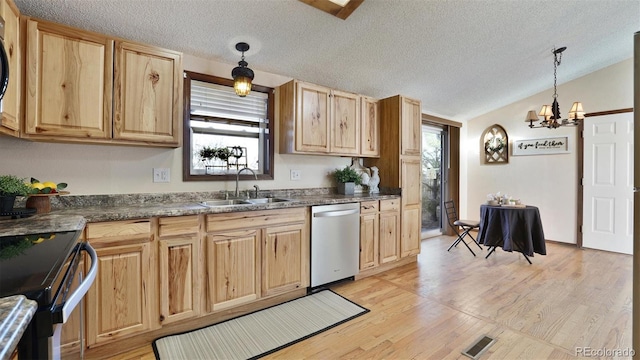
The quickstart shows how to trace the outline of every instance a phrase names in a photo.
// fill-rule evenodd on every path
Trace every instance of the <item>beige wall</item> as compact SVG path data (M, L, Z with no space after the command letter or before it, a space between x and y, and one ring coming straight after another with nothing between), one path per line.
M12 174L27 178L34 177L42 181L67 182L71 193L79 195L91 194L145 193L202 191L235 190L235 182L182 182L182 148L174 149L164 149L124 146L65 144L34 142L0 135L0 174ZM351 163L351 158L320 156L292 155L275 154L275 172L273 181L243 181L240 185L240 189L252 188L252 184L258 184L261 189L286 189L335 186L327 174L331 170ZM234 64L225 64L185 55L184 62L184 69L229 78ZM255 84L275 87L289 80L287 77L256 71ZM171 168L171 183L152 183L152 171L154 167ZM291 169L301 170L302 176L301 181L290 181L289 173Z
M570 243L576 243L577 158L576 147L577 130L573 127L565 127L553 130L547 129L531 129L526 126L524 120L528 110L539 110L542 104L550 104L552 100L553 88L471 120L463 126L461 157L462 166L461 203L461 213L467 218L478 218L480 205L486 200L486 194L500 191L521 199L524 203L539 207L543 223L546 239ZM561 113L565 118L573 101L581 101L587 113L633 107L633 59L629 59L557 87ZM499 124L506 130L510 142L520 139L540 138L566 135L570 137L570 154L526 156L510 156L508 165L483 165L480 157L481 146L480 137L485 129L494 124Z

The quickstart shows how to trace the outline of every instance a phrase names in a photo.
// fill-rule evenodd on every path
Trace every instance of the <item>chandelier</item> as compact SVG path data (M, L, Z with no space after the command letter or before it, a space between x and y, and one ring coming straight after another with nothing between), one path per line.
M525 121L529 123L529 128L542 128L544 127L554 129L563 126L577 126L584 118L584 111L581 102L574 102L569 112L568 119L562 119L560 113L559 105L557 100L558 96L557 91L557 67L561 64L562 52L566 50L566 47L562 47L557 49L554 48L552 52L554 55L554 88L553 101L552 105L543 105L538 115L534 110L530 110L527 115ZM534 122L540 121L538 116L542 116L543 120L538 124L534 125Z

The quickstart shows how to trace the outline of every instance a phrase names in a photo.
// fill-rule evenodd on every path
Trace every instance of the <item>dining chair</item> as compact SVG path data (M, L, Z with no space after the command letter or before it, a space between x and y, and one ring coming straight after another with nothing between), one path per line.
M465 235L466 236L470 237L477 246L481 249L483 248L480 245L476 240L469 232L475 229L479 229L480 222L473 220L460 220L458 217L454 202L452 200L444 202L448 223L457 235L456 239L450 246L447 251L451 251L451 248L456 247L461 241L475 257L476 255L464 239ZM462 232L459 231L459 228L462 229Z

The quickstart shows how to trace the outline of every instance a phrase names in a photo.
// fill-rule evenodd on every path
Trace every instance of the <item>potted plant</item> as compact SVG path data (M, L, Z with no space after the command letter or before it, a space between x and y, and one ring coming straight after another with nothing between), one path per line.
M225 162L232 156L232 151L226 147L213 147L205 146L200 150L199 155L203 161L215 159L219 159Z
M354 194L355 185L361 185L361 176L352 167L346 166L342 169L336 169L332 174L337 183L338 187L338 193L350 195Z
M0 212L9 212L13 210L13 208L16 196L24 196L28 195L31 189L29 185L25 182L26 180L13 175L2 175L0 178Z

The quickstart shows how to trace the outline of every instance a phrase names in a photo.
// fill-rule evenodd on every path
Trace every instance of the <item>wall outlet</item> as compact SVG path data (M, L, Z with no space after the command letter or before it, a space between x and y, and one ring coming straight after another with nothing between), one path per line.
M290 170L290 180L296 181L301 180L301 170Z
M168 168L153 168L153 182L156 183L166 183L170 182L170 169Z

